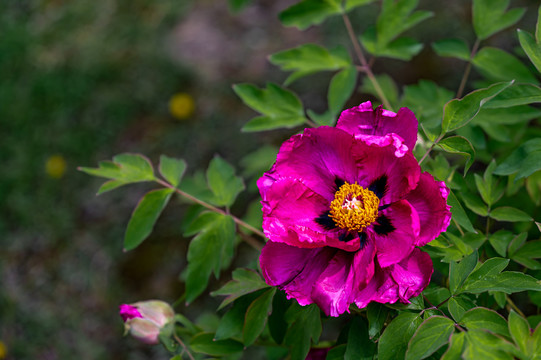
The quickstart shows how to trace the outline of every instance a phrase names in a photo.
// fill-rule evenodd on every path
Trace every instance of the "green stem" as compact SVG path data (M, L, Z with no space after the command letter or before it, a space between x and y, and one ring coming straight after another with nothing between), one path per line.
M220 214L226 216L231 216L235 223L247 229L260 236L261 238L266 239L266 237L264 233L249 224L234 216L229 214L225 211L221 209L207 203L183 191L164 181L160 179L154 180L161 185L170 189L174 190L175 192L189 200L194 202L212 211ZM258 241L250 237L247 236L242 239L255 249L259 251L262 249L263 245Z
M419 161L419 165L421 165L423 161L424 161L431 151L432 151L439 141L441 141L444 136L444 134L441 134L434 142L431 146Z
M182 357L182 354L186 353L190 360L195 360L191 353L189 351L186 346L180 338L175 334L173 336L174 338L180 345L183 349L182 353L180 354Z
M487 241L489 237L490 223L490 218L491 217L487 216L486 225L485 234ZM488 212L490 215L490 204L488 207Z
M307 118L305 121L309 126L313 128L317 128L318 126L315 122Z
M474 45L470 54L470 58L464 73L458 90L456 96L456 98L461 98L471 70L473 58L475 55L478 49L480 44L480 40L478 38L474 44Z
M371 82L378 96L383 103L387 109L393 111L393 109L371 69L370 65L367 61L363 53L359 43L356 37L350 20L347 14L344 11L342 14L343 20L349 36L353 44L354 50L367 76Z
M461 236L464 236L465 234L461 227L456 220L456 219L453 218L453 221L455 225L459 232L460 232Z
M430 306L429 308L425 309L424 310L424 311L434 309L440 311L443 316L449 319L455 323L454 326L459 330L463 332L465 332L465 329L463 328L451 318L444 313L439 307L450 299L450 297L441 303L436 306L432 305L423 293L423 298Z
M521 311L511 299L509 295L506 295L506 300L513 310L514 310L520 315L524 318L526 318L525 314Z
M444 304L451 299L452 296L444 300L436 306L438 308Z

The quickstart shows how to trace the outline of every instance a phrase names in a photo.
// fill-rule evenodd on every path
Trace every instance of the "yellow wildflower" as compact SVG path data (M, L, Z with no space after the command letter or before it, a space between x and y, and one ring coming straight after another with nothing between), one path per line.
M46 173L51 177L57 179L62 178L65 173L67 165L65 159L60 155L51 155L47 160L45 166Z
M184 93L178 93L173 95L169 102L169 109L171 114L176 118L182 120L190 117L193 113L195 109L195 103L193 98L190 94Z

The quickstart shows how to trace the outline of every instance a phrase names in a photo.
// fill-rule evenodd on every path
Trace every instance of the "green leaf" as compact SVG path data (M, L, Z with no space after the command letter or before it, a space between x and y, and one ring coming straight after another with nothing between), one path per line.
M247 309L243 331L244 346L250 346L259 337L265 326L268 317L272 311L272 301L277 289L274 287L266 291L254 301L252 303Z
M245 188L242 178L235 176L235 169L227 162L218 156L215 156L210 163L206 174L209 187L212 191L215 197L213 201L214 204L220 206L231 206L240 192L242 192Z
M223 265L232 258L236 234L234 221L231 217L212 212L208 212L201 215L204 220L205 224L199 233L190 243L187 256L188 262L186 273L186 302L190 303L202 293L207 286L210 274L214 272L215 277L218 278Z
M489 241L492 246L500 256L505 257L507 253L507 249L514 236L511 232L504 230L501 230L489 235Z
M456 292L462 285L466 279L472 272L475 268L478 262L478 252L474 251L469 255L463 258L459 263L453 262L449 263L449 289L452 295L456 293Z
M389 304L384 305L392 309L401 310L423 310L425 307L424 301L422 296L420 294L419 296L412 298L409 299L410 303L406 304L398 302L399 303Z
M304 0L288 8L279 14L279 18L283 25L288 26L295 26L300 30L304 30L310 26L320 24L327 18L331 16L341 14L341 1L337 0Z
M509 0L474 0L472 9L474 30L479 40L483 40L497 32L509 27L519 21L525 12L525 8L515 8L507 12L506 11L509 5Z
M376 347L374 343L369 340L368 332L368 328L365 320L360 317L353 318L349 329L346 350L343 359L346 360L372 360L375 354Z
M511 253L511 243L510 246L510 255L513 260L531 269L541 270L541 264L533 259L541 258L541 240L537 240L535 241L530 241L525 244L513 253ZM523 233L521 238L517 241L525 240L527 236L527 233Z
M489 183L484 180L479 174L474 174L475 183L478 191L481 196L483 200L486 204L490 205L494 202L493 199L492 193L493 189L492 182Z
M273 340L278 344L282 344L288 327L288 324L285 318L286 313L290 304L284 292L280 291L281 292L276 293L274 297L272 306L273 310L271 314L268 319L268 324L269 332Z
M214 340L214 333L201 333L196 335L191 339L190 344L190 348L197 353L201 353L213 356L221 356L234 354L243 351L244 346L240 342L233 340L229 339L225 340Z
M535 36L537 42L540 43L541 41L541 5L538 9L538 15L536 27Z
M109 191L122 185L131 183L156 180L155 179L152 165L148 159L142 155L138 154L125 153L113 157L113 161L101 161L98 168L79 167L78 169L90 175L116 180L116 181L104 183L97 194Z
M451 205L451 211L453 220L454 220L460 225L470 232L477 233L473 227L462 206L455 196L453 191L449 191L447 202L450 207Z
M230 309L225 313L217 327L214 339L217 340L221 340L231 338L242 338L242 332L244 324L246 311L255 298L254 296L244 296L234 302ZM254 293L249 295L255 295Z
M394 106L398 103L398 90L397 86L394 81L389 75L385 74L375 75L375 78L383 92L387 98L390 103ZM372 82L368 77L364 77L361 89L362 92L373 95L374 97L379 98L379 95L374 86Z
M481 183L482 181L483 186L480 186L479 180L479 176L476 174L475 178L478 189L480 191L484 201L490 205L497 202L501 197L504 193L504 184L498 182L494 180L493 173L497 166L497 162L493 159L486 168Z
M521 249L525 242L528 236L529 235L525 232L514 237L512 241L510 243L508 249L508 253L511 257L512 256L520 249Z
M451 57L467 61L471 60L470 59L470 50L467 44L463 40L459 39L443 39L432 43L432 47L436 53L440 56L445 57Z
M417 85L409 85L404 87L404 93L402 105L411 109L415 114L422 125L431 129L441 127L444 105L453 98L454 93L442 87L437 86L434 82L426 80L420 80Z
M509 53L497 48L485 47L478 52L473 59L473 64L483 75L489 79L497 81L507 81L514 80L518 82L537 83L537 79L521 61Z
M445 133L455 130L465 125L469 122L476 116L483 105L495 96L512 84L514 82L510 82L494 84L487 88L474 91L470 93L461 99L455 99L448 102L445 106L442 128Z
M381 57L385 57L407 61L411 60L413 57L420 53L424 46L423 44L412 38L406 37L400 37L386 45L386 47L382 49L376 51L374 55Z
M412 38L408 37L401 37L383 45L378 44L378 40L375 28L374 27L370 27L363 33L359 39L368 52L374 56L391 58L408 61L416 55L423 49L424 45Z
M495 335L482 330L471 330L465 333L466 339L465 350L462 357L466 360L488 359L495 360L512 360L515 358L508 352L512 352L514 347L509 343Z
M528 348L528 342L530 335L530 328L527 320L520 316L515 311L511 310L508 320L509 332L516 345L518 345L520 350L525 354L529 354L530 352Z
M422 320L419 314L407 312L403 312L396 317L386 328L378 342L378 360L392 360L404 358L408 347L408 343L418 327L421 324Z
M285 82L286 86L303 76L322 71L334 71L350 67L352 63L350 56L345 48L340 46L330 51L320 45L314 44L304 44L298 47L278 52L269 57L270 62L280 67L282 71L295 71Z
M449 342L449 338L454 330L454 322L448 318L441 316L432 316L426 320L419 326L409 343L407 352L406 353L406 360L423 359L429 356L445 344Z
M461 154L466 156L466 162L464 170L464 176L470 167L473 163L475 159L475 151L470 141L465 138L461 136L453 136L441 140L438 144L443 150L449 153L454 153Z
M474 277L475 272L471 275L472 279L468 278L462 287L461 292L466 292L476 294L491 290L504 292L508 294L528 290L532 290L541 291L541 283L531 276L518 272L507 271L502 273L494 274L490 274L480 277ZM489 259L485 264L490 261Z
M448 310L451 315L455 321L459 322L462 317L466 311L466 309L459 304L459 302L453 297L448 300L447 304Z
M520 29L517 29L518 37L522 48L532 63L536 68L541 73L541 44L537 42L533 36L528 32L524 31Z
M450 232L446 232L448 233L445 233L444 237L448 239L451 244L453 244L456 249L458 249L462 257L469 255L474 251L472 247L467 242L468 239L465 237L459 237L454 235Z
M525 183L527 192L528 192L530 198L534 204L538 206L541 205L541 171L538 171L528 176ZM524 187L524 182L519 181L515 181L516 176L509 176L509 180L513 179L513 184L520 184L522 189L523 185Z
M242 127L242 131L248 132L268 130L280 128L291 128L303 124L306 120L302 103L294 93L270 82L265 89L260 89L250 84L242 84L234 85L233 89L246 105L263 115L255 118Z
M495 301L496 301L497 306L501 309L503 309L507 303L507 301L505 293L501 292L493 291L489 291L489 295L493 296Z
M382 10L377 20L376 26L377 36L377 43L376 48L382 49L399 35L424 20L432 16L434 14L429 11L414 11L418 4L418 0L405 0L389 1L385 0L383 4Z
M233 271L232 275L233 279L227 283L220 289L211 293L212 296L226 295L227 297L220 305L217 310L221 309L242 296L267 287L269 286L263 281L258 273L252 270L239 268Z
M509 175L517 173L516 180L526 177L541 169L541 138L534 138L523 143L514 151L511 154L504 162L499 165L495 171L495 174L502 175Z
M481 307L477 307L466 312L461 318L460 323L470 330L481 329L486 329L494 333L509 337L508 325L506 320L499 314L493 310Z
M179 185L187 167L186 162L182 159L177 159L168 157L164 155L161 155L160 160L159 170L161 175L172 185L176 187Z
M466 207L475 213L479 215L484 217L488 216L488 208L486 204L476 195L473 195L469 193L462 193L462 198Z
M290 352L291 360L304 360L310 349L311 345L311 341L317 343L321 334L322 328L319 308L314 304L302 307L297 304L293 304L288 310L286 314L286 318L290 326L285 335L284 343L290 347Z
M330 349L327 354L325 360L343 360L344 358L345 353L347 345L348 344L342 344L335 346Z
M347 12L351 11L352 10L357 7L365 5L372 3L377 0L346 0L345 3L345 7Z
M532 336L532 347L536 356L536 360L541 354L541 325L538 324ZM530 320L533 317L529 317Z
M126 251L134 249L138 246L150 235L155 224L159 216L167 204L172 194L173 190L171 189L162 189L148 192L140 201L133 213L127 227L124 240L124 250Z
M329 111L335 116L340 113L348 99L350 98L355 88L357 80L357 71L355 66L350 66L335 74L332 79L329 86L328 95Z
M503 207L499 207L490 211L489 216L494 219L500 221L518 222L519 221L531 221L533 220L530 215L521 210L511 207L505 206Z
M174 317L174 321L175 325L177 323L184 327L186 331L187 331L192 334L198 333L200 331L192 321L191 321L183 315L176 313Z
M389 308L381 304L375 302L371 302L367 307L367 316L369 324L368 334L370 338L374 338L382 330L387 318L389 312Z
M513 84L484 105L483 109L499 108L503 108L534 103L541 103L541 88L532 84Z
M533 119L538 119L541 115L541 110L530 106L521 105L523 106L517 106L502 108L487 109L483 108L475 118L472 123L479 125L493 125L491 124L504 125L523 124Z
M102 184L97 193L97 195L110 191L127 184L130 183L120 180L109 180Z
M477 267L475 271L469 276L468 280L478 280L487 275L495 275L500 273L506 268L509 263L509 259L494 257L486 260L484 263Z
M465 333L463 332L453 333L450 339L450 344L447 350L442 357L441 360L461 360L465 342Z

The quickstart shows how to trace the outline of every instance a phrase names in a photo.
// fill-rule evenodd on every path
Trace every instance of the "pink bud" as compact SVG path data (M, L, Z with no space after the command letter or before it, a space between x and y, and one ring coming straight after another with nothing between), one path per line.
M151 300L128 304L120 305L120 315L124 321L126 333L129 332L132 336L145 343L150 344L156 344L159 342L158 338L160 331L168 322L172 320L175 315L173 309L165 302L157 300Z

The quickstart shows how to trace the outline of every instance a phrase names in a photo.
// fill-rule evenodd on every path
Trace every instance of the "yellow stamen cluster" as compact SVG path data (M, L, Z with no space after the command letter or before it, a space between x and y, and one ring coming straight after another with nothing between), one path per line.
M363 230L377 219L379 203L379 199L374 192L364 188L356 183L350 184L346 182L339 189L335 194L335 197L330 206L330 216L339 227L351 231L355 231L359 232Z

